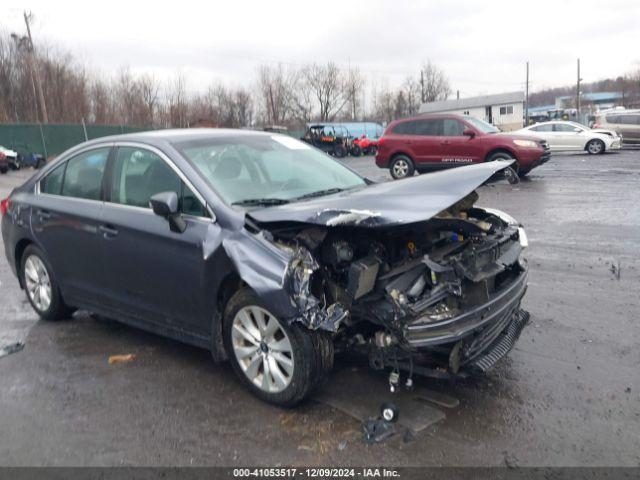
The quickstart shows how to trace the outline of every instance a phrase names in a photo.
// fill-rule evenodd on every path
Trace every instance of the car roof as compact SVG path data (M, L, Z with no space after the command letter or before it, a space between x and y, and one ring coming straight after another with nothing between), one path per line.
M464 120L470 116L466 115L450 113L428 113L426 114L421 114L403 118L392 121L390 124L403 123L403 122L419 120L430 119L441 119L452 118L460 120Z
M85 142L80 145L88 145L100 143L121 142L139 142L152 144L171 143L180 141L199 140L197 139L236 136L268 136L279 135L278 133L253 130L230 129L208 128L185 128L183 129L172 129L154 130L106 136L101 137Z

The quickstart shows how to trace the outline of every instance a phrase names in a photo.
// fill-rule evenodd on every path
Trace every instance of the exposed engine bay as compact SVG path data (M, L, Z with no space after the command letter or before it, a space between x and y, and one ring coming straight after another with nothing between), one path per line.
M337 222L323 226L293 222L270 225L267 230L253 224L255 231L268 232L269 240L292 255L288 274L293 301L303 315L291 320L303 322L308 328L334 331L336 349L361 351L369 356L371 365L376 368L391 366L437 376L457 374L464 365L482 370L488 369L512 347L529 316L520 309L520 301L526 289L527 265L520 255L528 243L523 229L505 213L474 207L478 197L475 191L427 221L374 228L360 226L357 221Z

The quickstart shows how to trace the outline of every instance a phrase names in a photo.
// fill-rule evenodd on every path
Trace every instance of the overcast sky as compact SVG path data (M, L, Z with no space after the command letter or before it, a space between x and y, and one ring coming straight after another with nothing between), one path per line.
M28 8L35 16L33 31L35 42L44 42L70 51L95 70L110 74L127 65L135 72L151 72L160 80L168 79L179 70L187 77L190 89L203 89L213 81L252 86L258 64L269 62L297 65L332 60L343 66L356 65L374 82L398 85L408 74L416 74L422 61L429 58L444 69L454 92L459 89L462 97L524 89L525 61L530 60L531 90L576 83L576 58L581 58L582 76L586 82L621 75L640 67L640 0L556 0L504 1L500 0L406 1L397 0L339 1L272 0L180 1L56 1L3 0L0 10L0 29L24 32L22 9Z

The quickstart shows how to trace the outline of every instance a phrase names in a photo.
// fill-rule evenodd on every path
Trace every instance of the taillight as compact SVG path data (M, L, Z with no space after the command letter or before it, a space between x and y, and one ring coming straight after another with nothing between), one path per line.
M6 198L0 201L0 211L2 216L4 216L7 212L10 206L10 199L8 198Z
M386 144L386 138L384 137L380 137L377 141L378 146L382 146L385 142Z

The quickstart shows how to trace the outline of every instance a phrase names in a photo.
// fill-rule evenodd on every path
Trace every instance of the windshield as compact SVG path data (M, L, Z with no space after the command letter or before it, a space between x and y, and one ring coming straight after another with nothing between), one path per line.
M482 120L469 116L465 116L465 120L483 133L497 133L501 131L494 126Z
M203 176L228 204L266 205L293 201L300 198L333 193L366 185L364 179L325 154L300 141L284 135L255 135L244 134L232 136L207 138L174 143L175 147L188 159L193 163Z

